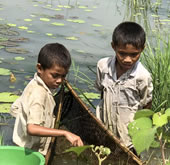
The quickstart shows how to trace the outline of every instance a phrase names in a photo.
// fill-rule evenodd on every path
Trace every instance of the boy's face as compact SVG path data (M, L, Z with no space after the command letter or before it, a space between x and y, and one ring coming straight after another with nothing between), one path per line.
M48 87L48 88L53 89L58 88L61 83L62 83L66 76L68 72L68 69L66 69L62 67L61 67L58 65L54 64L51 68L47 69L44 70L41 65L41 64L38 63L37 66L37 71L40 77Z
M128 44L125 46L117 46L115 47L113 43L111 43L112 47L115 51L117 60L117 64L121 70L126 71L132 68L134 65L138 60L140 56L142 51L143 51L143 49L139 49L130 44Z

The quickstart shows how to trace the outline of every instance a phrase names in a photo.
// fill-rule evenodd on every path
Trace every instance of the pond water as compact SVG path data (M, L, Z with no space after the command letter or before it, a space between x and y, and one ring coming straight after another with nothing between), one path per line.
M0 92L11 92L20 93L24 88L28 82L34 75L37 58L40 48L47 43L58 42L63 44L70 50L74 64L71 68L68 78L69 81L76 84L81 90L96 92L93 86L95 79L96 62L102 57L111 56L113 52L110 44L113 30L119 23L125 20L135 21L141 24L147 32L148 41L152 41L154 33L160 33L164 35L169 34L170 16L170 1L166 0L159 1L151 0L146 1L118 0L38 0L15 0L9 1L5 0L1 0L0 5L0 68L8 69L16 76L16 81L14 82L9 81L11 75L3 75L0 71ZM21 53L19 50L18 53L9 53L6 48L16 48L12 51L21 48L29 52ZM23 40L24 37L26 39L22 42L18 42L6 43L7 40L18 39ZM11 47L11 43L19 45ZM94 105L98 101L94 101Z

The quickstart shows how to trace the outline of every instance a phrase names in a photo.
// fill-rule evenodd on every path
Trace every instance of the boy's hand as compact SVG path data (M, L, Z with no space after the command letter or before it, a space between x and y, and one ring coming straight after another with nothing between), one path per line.
M73 146L83 146L84 145L80 137L70 132L66 132L65 136L68 141L70 141Z

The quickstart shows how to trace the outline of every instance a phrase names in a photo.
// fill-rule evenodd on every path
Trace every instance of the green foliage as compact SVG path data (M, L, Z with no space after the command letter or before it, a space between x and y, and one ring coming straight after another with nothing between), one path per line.
M170 46L169 35L163 39L162 40L161 35L157 35L159 36L156 36L156 44L155 42L149 43L147 43L143 56L141 56L142 62L144 64L151 74L152 75L154 91L153 89L153 97L152 106L153 110L157 112L161 110L163 108L167 109L170 105L170 81L169 76L170 78Z
M129 135L131 136L132 140L132 142L138 154L139 154L145 150L147 150L151 147L160 147L162 156L162 159L165 165L165 159L164 150L165 144L166 144L170 143L170 135L169 131L170 127L170 108L167 109L163 109L159 112L155 112L148 109L141 110L137 112L136 113L134 119L135 120L128 125Z
M83 145L85 146L76 147L72 147L64 151L64 153L71 152L77 153L75 154L79 157L80 154L88 148L91 148L93 146L89 145Z

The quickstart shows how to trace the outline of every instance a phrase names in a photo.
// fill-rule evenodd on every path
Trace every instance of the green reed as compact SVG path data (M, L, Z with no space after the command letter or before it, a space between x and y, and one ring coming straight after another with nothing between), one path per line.
M166 108L170 107L170 40L169 42L170 35L165 39L166 38L162 39L158 35L156 38L156 43L147 43L145 50L142 57L142 63L144 64L151 74L152 75L153 83L154 88L153 93L152 109L156 111L160 111L162 107L163 108L167 109Z

